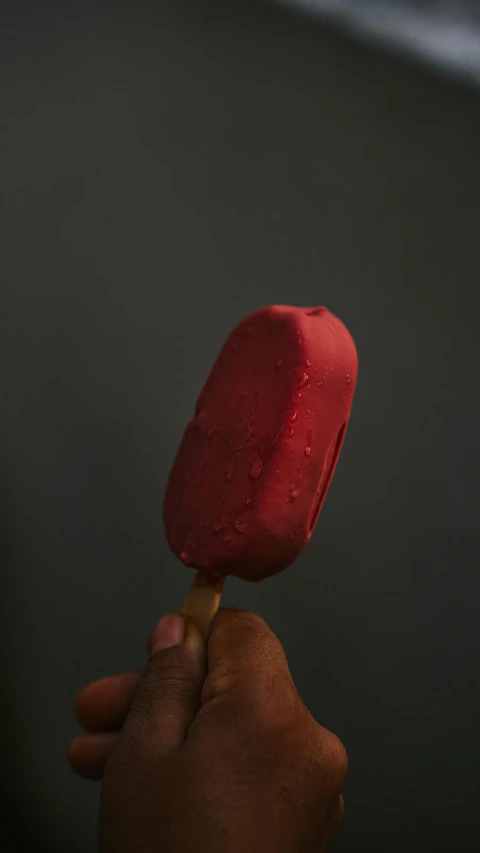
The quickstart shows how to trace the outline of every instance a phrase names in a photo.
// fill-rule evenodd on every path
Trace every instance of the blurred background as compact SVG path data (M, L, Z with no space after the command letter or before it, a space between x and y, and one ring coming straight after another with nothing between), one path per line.
M351 426L318 528L307 550L291 570L258 585L229 580L224 601L262 613L284 643L299 690L317 719L343 739L350 757L345 820L335 847L338 853L478 850L479 670L478 664L479 532L479 303L480 55L474 4L356 2L250 2L246 0L135 0L47 3L2 1L0 12L0 399L2 762L5 849L86 852L95 848L99 786L74 779L65 762L66 743L77 730L72 711L74 695L84 681L143 665L146 635L164 611L179 607L192 576L168 551L160 515L166 477L195 398L227 332L245 313L270 303L325 304L345 321L359 346L360 374Z

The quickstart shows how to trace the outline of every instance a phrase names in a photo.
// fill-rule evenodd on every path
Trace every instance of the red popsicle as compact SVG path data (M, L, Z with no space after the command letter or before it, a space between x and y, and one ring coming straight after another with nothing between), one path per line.
M354 343L344 324L324 308L296 308L288 306L270 306L247 316L231 331L199 396L194 415L185 432L168 481L164 507L165 528L170 547L183 562L201 572L187 609L192 616L199 594L207 600L209 587L217 590L217 606L221 579L230 574L256 582L287 567L300 553L311 536L336 465L350 415L357 375L357 356Z

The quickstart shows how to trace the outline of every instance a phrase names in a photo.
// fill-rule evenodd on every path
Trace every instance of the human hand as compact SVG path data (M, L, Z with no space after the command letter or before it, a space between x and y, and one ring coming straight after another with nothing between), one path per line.
M243 610L221 609L212 624L207 646L193 624L173 615L163 618L152 635L150 660L144 671L97 681L80 692L76 707L78 719L90 734L71 742L68 758L74 770L88 778L102 778L99 850L103 853L187 853L246 853L327 853L343 816L341 792L346 771L346 752L336 737L314 721L295 689L281 644L262 619Z

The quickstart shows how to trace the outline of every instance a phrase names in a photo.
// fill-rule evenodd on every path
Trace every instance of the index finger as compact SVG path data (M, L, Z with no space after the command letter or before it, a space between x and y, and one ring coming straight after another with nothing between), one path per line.
M238 694L251 698L253 693L259 701L265 703L266 697L280 703L285 710L299 699L294 687L284 650L279 640L261 617L248 611L232 608L221 608L212 623L208 639L208 672L202 692L202 705L235 690Z

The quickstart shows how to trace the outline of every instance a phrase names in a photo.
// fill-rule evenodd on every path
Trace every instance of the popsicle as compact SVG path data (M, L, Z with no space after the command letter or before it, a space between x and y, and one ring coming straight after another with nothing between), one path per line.
M169 546L181 561L199 572L182 611L194 619L205 633L219 603L224 577L232 575L255 582L286 569L298 556L311 537L336 466L350 416L357 376L358 363L355 344L344 324L324 307L304 308L269 306L246 316L229 335L198 398L194 414L185 431L167 483L164 506L164 523Z

